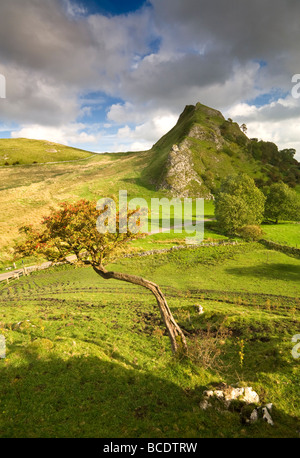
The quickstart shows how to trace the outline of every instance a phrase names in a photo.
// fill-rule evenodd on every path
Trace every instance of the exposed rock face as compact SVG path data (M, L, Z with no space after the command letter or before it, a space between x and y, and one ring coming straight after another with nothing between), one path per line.
M207 145L211 145L212 150L210 154L216 164L220 160L217 153L221 151L225 143L219 126L215 123L209 121L210 117L217 117L224 119L221 113L215 110L205 107L200 104L202 113L206 115L207 121L202 125L199 123L193 123L189 129L184 139L177 144L174 144L170 149L165 167L165 172L162 180L159 185L160 189L169 189L174 197L188 197L192 194L207 199L214 199L210 189L200 175L207 171L207 167L195 168L192 151L195 146L195 141L203 142ZM197 106L193 109L197 111Z
M200 404L201 408L206 409L209 405L209 399L215 397L224 402L224 404L228 407L233 400L240 400L246 404L250 404L252 403L257 404L259 401L259 397L257 393L251 387L239 388L230 387L230 386L222 390L216 390L214 391L210 390L204 392L204 401Z
M227 121L219 111L198 103L195 106L191 105L186 106L179 118L177 124L153 146L153 150L161 157L160 161L155 158L149 168L152 172L154 178L152 182L156 184L157 188L169 190L174 197L201 197L207 199L213 199L213 194L218 187L222 178L234 172L236 168L243 169L243 161L247 159L246 154L243 148L247 141L247 137L242 133L237 123ZM160 168L156 167L159 162Z
M197 138L195 139L202 140L211 141L215 143L216 149L218 150L222 149L223 143L224 145L224 140L222 137L220 129L217 126L213 129L209 130L205 129L200 125L199 124L195 124L191 129L189 132L188 137Z
M169 154L166 166L167 171L163 182L160 187L163 189L169 189L175 197L188 197L189 193L188 189L188 185L193 181L202 186L202 181L195 171L189 146L188 140L184 140L180 145L173 145L173 146Z

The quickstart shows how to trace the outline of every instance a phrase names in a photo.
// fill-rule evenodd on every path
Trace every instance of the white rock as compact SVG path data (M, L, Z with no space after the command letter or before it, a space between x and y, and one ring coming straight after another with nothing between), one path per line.
M258 419L258 414L257 409L254 409L251 414L250 417L250 423L253 423L257 421Z
M265 407L262 408L263 416L263 420L264 420L269 424L273 426L274 424L274 423L267 408Z
M196 305L197 309L199 314L203 314L204 312L204 310L202 306L200 305Z
M211 390L207 390L209 391L204 391L204 396L208 397L208 398L213 396L214 394L215 393Z
M258 403L259 401L259 397L257 393L251 388L253 387L246 387L244 390L244 396L243 401L250 404L251 403Z
M235 388L229 387L231 388L227 388L224 392L225 400L228 401L235 400L241 397L244 393L244 388Z
M203 393L204 398L200 404L201 409L206 409L210 406L209 402L210 398L214 397L221 401L223 401L225 406L229 409L230 403L234 400L239 400L247 404L252 404L250 403L259 404L259 397L257 393L250 387L240 388L236 388L228 386L223 390L208 390ZM253 411L253 419L258 413ZM272 407L272 404L269 404L270 408Z

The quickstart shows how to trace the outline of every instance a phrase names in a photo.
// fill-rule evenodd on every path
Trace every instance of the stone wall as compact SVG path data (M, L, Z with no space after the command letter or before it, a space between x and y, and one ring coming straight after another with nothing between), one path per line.
M300 258L300 249L293 247L288 246L286 245L282 245L272 241L263 239L259 241L268 248L285 253L285 254L290 255L295 257Z
M123 257L146 256L163 253L170 252L178 250L187 249L193 249L202 247L206 246L210 246L231 245L236 245L241 244L241 242L233 241L221 241L219 242L213 242L197 244L189 245L177 245L170 248L160 249L156 249L138 253L124 255Z

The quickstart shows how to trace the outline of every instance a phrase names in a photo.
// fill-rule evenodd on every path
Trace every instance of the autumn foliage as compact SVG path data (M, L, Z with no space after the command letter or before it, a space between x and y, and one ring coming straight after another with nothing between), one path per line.
M20 228L20 232L25 235L25 240L16 247L17 254L24 256L35 255L40 255L49 260L54 261L65 261L68 256L75 255L78 260L90 259L91 263L101 265L124 246L127 241L138 236L128 230L124 233L120 233L119 228L120 215L118 210L116 216L116 229L115 233L107 232L102 234L97 230L96 223L98 218L105 210L96 210L96 202L84 200L80 200L74 203L62 202L57 209L52 208L49 214L42 219L40 229L35 228L31 225L27 225ZM138 210L128 210L126 217L128 221Z
M90 265L99 276L104 279L114 279L134 284L146 288L154 295L171 342L173 352L187 353L187 344L184 334L176 322L164 296L158 285L146 279L134 275L106 270L104 264L114 256L119 254L129 240L138 236L143 209L116 211L116 207L103 206L98 209L95 202L81 200L75 203L61 203L58 209L52 209L49 215L43 218L40 229L36 229L28 225L19 229L24 236L24 240L16 246L17 253L22 256L34 255L40 255L51 261L69 261L71 255L75 261ZM101 225L105 230L99 232L97 225L98 218L102 221ZM114 230L110 231L112 225Z

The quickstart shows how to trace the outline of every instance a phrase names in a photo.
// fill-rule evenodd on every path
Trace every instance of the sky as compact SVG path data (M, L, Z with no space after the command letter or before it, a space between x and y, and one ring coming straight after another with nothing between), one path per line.
M295 148L300 161L300 87L296 85L300 78L300 2L295 0L183 0L0 0L0 84L0 138L28 138L43 139L97 152L138 151L149 149L163 135L174 126L185 106L199 102L221 111L225 117L247 125L248 136L274 142L281 148ZM3 78L6 83L5 98L1 98L3 91Z

